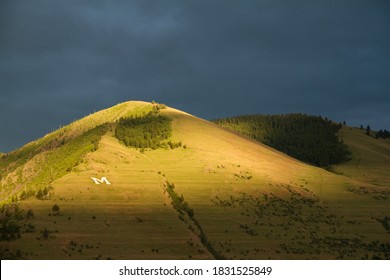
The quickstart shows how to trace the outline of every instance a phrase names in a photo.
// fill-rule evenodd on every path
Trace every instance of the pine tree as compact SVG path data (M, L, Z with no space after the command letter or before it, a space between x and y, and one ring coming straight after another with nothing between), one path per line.
M370 136L370 132L371 130L370 125L367 125L366 131L366 135Z

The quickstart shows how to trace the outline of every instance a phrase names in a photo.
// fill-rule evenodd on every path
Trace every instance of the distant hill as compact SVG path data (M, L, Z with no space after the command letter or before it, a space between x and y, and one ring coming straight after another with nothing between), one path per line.
M390 139L375 138L375 133L371 136L366 136L366 131L350 127L344 126L339 132L339 136L349 148L351 152L351 160L341 164L333 166L336 171L350 177L355 178L368 183L389 188L390 184Z
M375 161L368 158L379 153L387 153L388 143L345 128L337 133L351 148L352 160L335 167L336 174L300 161L259 142L182 111L155 103L130 101L92 114L0 158L0 259L7 259L365 259L390 259L390 246L388 238L390 215L390 189L385 184L389 178L382 156Z
M350 152L345 144L338 139L337 133L343 125L334 123L326 119L320 117L301 114L287 114L285 115L250 115L214 120L217 124L254 139L300 160L319 166L324 167L350 160Z

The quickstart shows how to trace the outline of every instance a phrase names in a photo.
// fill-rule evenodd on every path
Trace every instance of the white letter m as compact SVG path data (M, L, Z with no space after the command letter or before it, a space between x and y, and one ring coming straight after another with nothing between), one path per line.
M101 184L106 183L107 185L111 185L111 184L107 179L106 177L102 177L101 179L98 179L94 177L91 177L91 178L94 182L94 183L98 185Z

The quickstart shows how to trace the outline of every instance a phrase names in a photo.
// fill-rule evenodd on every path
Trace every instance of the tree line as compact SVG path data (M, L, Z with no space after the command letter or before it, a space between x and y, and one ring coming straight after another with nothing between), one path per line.
M376 138L381 138L385 139L390 138L390 132L386 130L380 129L382 130L379 130L376 134Z
M390 138L390 132L385 129L382 129L376 132L374 132L372 133L370 125L367 125L366 130L365 128L365 133L366 135L375 137L377 139L381 138L384 139ZM363 125L360 125L360 130L362 130L364 129Z
M325 118L318 116L311 116L304 114L286 114L284 115L249 115L213 120L217 124L254 139L300 160L318 166L325 167L342 162L349 161L351 153L346 145L338 138L337 133L341 128L343 124L337 124Z

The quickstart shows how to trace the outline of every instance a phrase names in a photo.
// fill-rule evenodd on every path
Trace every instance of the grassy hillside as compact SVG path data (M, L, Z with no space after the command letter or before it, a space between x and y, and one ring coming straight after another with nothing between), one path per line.
M144 102L133 102L130 104L120 104L109 109L101 111L86 117L32 142L17 150L6 154L0 155L0 181L1 185L0 194L1 201L4 203L13 200L23 199L33 195L41 189L49 186L51 182L71 171L72 168L82 161L85 154L96 149L101 136L109 127L108 123L113 122L121 118L131 115L139 115L144 114L152 110L152 105Z
M339 133L340 136L350 149L352 153L351 161L338 165L334 166L334 169L338 172L342 172L344 175L355 178L368 183L389 188L390 186L390 139L376 139L373 137L366 135L364 130L348 127L343 127Z
M269 147L221 128L217 125L172 108L161 109L159 115L169 119L172 130L168 140L174 143L181 142L183 146L172 149L168 147L142 149L127 146L115 137L115 131L121 117L129 117L136 103L130 102L119 105L124 113L111 119L95 150L85 154L80 162L64 175L54 180L48 198L43 200L31 197L18 203L23 214L2 215L0 222L3 232L8 226L11 215L14 224L19 225L21 237L10 241L0 241L4 258L49 259L220 259L301 259L314 258L331 259L390 258L387 223L390 216L390 190L352 177L337 175L299 161ZM112 185L96 185L90 177L106 177ZM151 104L143 102L141 111L153 110ZM92 114L89 121L99 124ZM98 112L97 118L108 112Z

